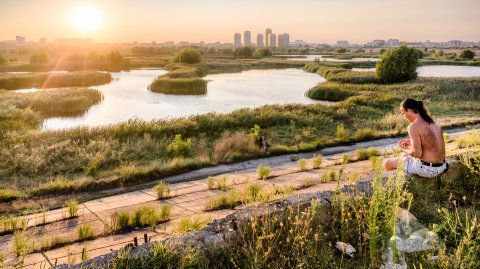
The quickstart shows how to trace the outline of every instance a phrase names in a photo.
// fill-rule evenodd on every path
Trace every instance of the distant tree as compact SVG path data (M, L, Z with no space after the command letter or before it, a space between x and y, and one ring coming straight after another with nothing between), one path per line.
M424 52L423 51L419 49L415 49L418 57L418 59L422 59L424 56Z
M45 53L41 52L43 53L37 53L30 56L30 63L33 64L44 64L48 62L48 57Z
M418 54L415 48L409 48L405 46L401 46L390 50L383 54L382 58L376 65L376 74L380 81L384 83L392 83L403 82L415 79L417 76L416 70L418 63Z
M339 50L338 48L336 52L339 53L346 53L347 51L347 49L345 48L339 48Z
M465 59L472 60L475 56L475 52L467 49L465 50L463 50L459 56L460 58Z
M7 63L7 59L5 58L4 57L0 52L0 65L6 64Z
M114 66L118 67L123 65L124 61L124 59L122 55L117 51L114 51L107 54L106 58L107 62L110 66Z
M365 53L365 50L360 48L360 49L355 50L355 53Z
M254 53L254 49L252 47L246 46L247 47L237 48L233 51L233 55L236 57L241 58L250 58L252 57Z
M387 50L383 48L379 50L380 55L381 54L384 54L386 51Z
M177 63L192 64L200 63L202 60L202 58L200 54L196 49L192 48L184 48L179 51L179 52L175 54L173 58L173 62Z
M441 50L436 54L439 56L444 56L444 54L445 54L443 50Z
M272 51L270 49L266 48L260 48L255 51L255 56L260 57L268 57L272 56Z

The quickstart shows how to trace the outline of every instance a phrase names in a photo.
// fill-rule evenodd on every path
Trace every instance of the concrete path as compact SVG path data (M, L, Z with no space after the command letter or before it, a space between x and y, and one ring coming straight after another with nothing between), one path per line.
M296 162L292 161L290 155L279 156L242 162L234 164L201 169L177 176L165 178L164 181L169 182L171 188L170 199L158 200L151 187L136 191L93 200L80 204L79 218L69 219L66 209L59 209L23 217L30 227L26 233L29 238L29 242L35 242L36 248L56 242L62 242L63 246L54 249L26 255L23 268L48 268L56 264L69 263L79 263L82 259L82 254L89 258L108 253L134 242L132 238L136 237L139 244L143 243L145 234L152 241L160 240L178 233L176 227L179 221L184 218L216 219L230 214L233 210L206 211L206 206L210 198L225 194L222 190L209 190L207 186L207 177L213 175L227 176L228 185L240 192L247 186L253 183L260 185L262 189L289 187L295 189L294 194L336 189L338 183L341 186L361 177L368 178L371 173L370 161L351 162L346 165L344 176L341 182L332 181L321 183L320 178L324 175L340 169L339 164L344 154L349 154L351 159L356 149L374 147L388 155L399 138L392 138L356 144L351 146L340 146L321 150L317 152L297 154L298 158L306 158L308 163L306 171L300 171ZM112 216L115 212L122 211L132 212L137 208L143 206L151 206L159 209L163 204L170 204L172 208L169 222L158 225L155 230L148 228L139 228L120 234L111 234ZM6 259L4 263L10 265L20 262L20 258L16 257L12 252L13 244L13 235L0 236L0 253L4 253ZM80 225L90 225L96 238L82 243L77 241L77 230ZM272 176L267 180L258 180L256 170L257 166L262 163L267 164L272 167ZM324 160L320 169L312 169L310 159L315 154L324 154ZM315 181L314 185L304 189L306 182ZM464 133L457 130L452 136L459 135ZM450 151L456 147L452 144L448 144Z

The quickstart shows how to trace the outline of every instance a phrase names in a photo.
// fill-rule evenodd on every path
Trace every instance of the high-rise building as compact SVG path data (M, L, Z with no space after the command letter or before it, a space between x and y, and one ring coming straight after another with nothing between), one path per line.
M278 37L278 47L282 48L286 48L289 47L289 34L285 33L283 34L279 34Z
M270 35L269 42L268 46L271 47L277 47L277 43L276 34L272 33Z
M263 34L259 34L261 33L257 34L257 47L263 47L264 45L264 39Z
M25 37L20 36L16 36L16 43L19 44L24 44L26 39Z
M47 43L47 39L45 38L40 38L39 41L40 44L45 45Z
M239 33L235 33L234 36L234 47L240 47L242 46L241 39L241 34Z
M265 31L265 45L266 47L270 47L270 35L272 34L272 30L268 28Z
M244 34L244 46L251 46L251 32L249 31L245 31Z
M392 47L398 46L399 44L400 43L398 39L389 39L386 44L387 46Z

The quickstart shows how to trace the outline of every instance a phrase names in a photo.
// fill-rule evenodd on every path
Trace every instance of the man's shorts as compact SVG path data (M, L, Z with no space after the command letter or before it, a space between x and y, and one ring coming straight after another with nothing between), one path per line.
M404 170L406 174L414 174L423 177L434 177L440 174L447 169L447 165L445 161L442 166L436 167L432 167L428 165L422 164L421 160L411 157L406 157L404 160Z

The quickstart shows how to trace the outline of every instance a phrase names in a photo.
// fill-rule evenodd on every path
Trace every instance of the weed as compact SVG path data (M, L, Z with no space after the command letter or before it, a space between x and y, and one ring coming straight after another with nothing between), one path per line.
M65 205L68 209L68 214L70 218L73 218L78 217L79 205L77 201L75 200L69 200L65 202Z
M358 149L357 148L356 153L358 160L364 160L368 159L373 156L380 156L380 152L378 149L371 147L373 148L363 149Z
M321 155L314 155L312 161L312 166L315 170L316 169L320 168L321 165L323 160L323 156Z
M304 158L302 158L298 160L297 163L300 171L305 171L306 169L307 160Z
M231 187L228 184L228 177L225 175L224 175L220 177L217 183L217 187L220 191L221 190L225 191L229 189Z
M203 217L195 216L197 217L189 218L184 218L180 220L176 228L176 231L181 234L184 234L193 231L198 231L212 221L211 217Z
M211 190L215 188L215 179L211 176L210 175L207 179L207 187L210 191Z
M127 211L119 211L112 214L111 221L111 228L112 226L115 230L120 231L124 230L130 227L130 213Z
M156 193L158 199L164 199L169 197L170 193L170 185L167 183L163 181L162 181L159 183L153 188L155 193Z
M13 233L13 247L12 252L17 256L25 256L30 253L33 252L34 248L34 242L30 241L30 240L26 235L24 230L20 230L22 231L17 231Z
M269 166L262 164L261 164L257 167L257 171L258 177L260 180L265 180L269 177L271 172L271 168Z
M78 240L82 241L90 239L94 237L93 230L91 226L87 224L78 226L77 233Z

